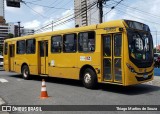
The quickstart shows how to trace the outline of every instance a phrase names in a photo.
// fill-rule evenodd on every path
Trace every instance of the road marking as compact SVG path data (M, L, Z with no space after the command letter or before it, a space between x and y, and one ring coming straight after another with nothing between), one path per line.
M8 80L1 78L0 77L0 82L1 82L3 83L8 82Z
M0 99L0 105L4 105L5 103L3 99L1 97Z

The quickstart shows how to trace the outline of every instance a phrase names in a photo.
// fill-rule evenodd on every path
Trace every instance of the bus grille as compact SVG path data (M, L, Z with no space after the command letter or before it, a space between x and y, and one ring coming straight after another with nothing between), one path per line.
M148 80L152 78L152 75L150 75L146 78L142 77L136 77L137 81L143 81Z

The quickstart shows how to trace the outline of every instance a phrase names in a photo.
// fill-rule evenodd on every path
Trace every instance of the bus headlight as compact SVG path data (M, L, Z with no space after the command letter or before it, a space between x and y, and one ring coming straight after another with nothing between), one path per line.
M131 72L135 73L135 71L133 67L127 63L126 64L127 66Z

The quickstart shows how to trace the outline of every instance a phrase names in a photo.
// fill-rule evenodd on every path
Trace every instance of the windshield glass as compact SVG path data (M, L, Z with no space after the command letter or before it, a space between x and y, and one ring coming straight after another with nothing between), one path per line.
M134 59L138 61L136 62L152 61L153 59L153 43L151 34L149 32L145 32L132 30L128 30L128 34L129 48L129 54L131 59Z
M145 31L150 32L149 26L139 22L128 20L124 20L128 26L129 28L138 29L136 30L141 30Z

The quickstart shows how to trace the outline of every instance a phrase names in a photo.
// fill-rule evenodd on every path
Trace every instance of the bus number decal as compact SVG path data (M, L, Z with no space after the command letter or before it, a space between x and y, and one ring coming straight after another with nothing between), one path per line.
M80 61L91 61L91 56L80 56Z
M55 61L53 60L51 60L51 66L55 66Z

